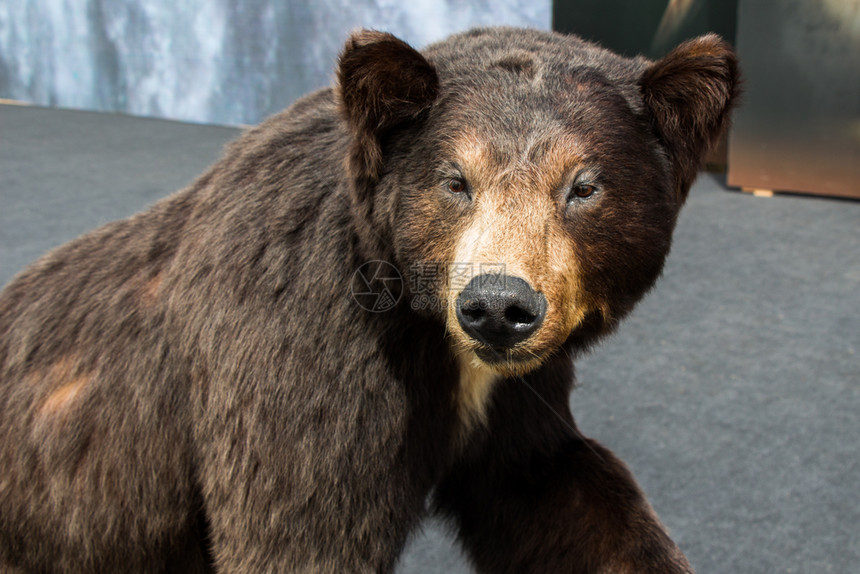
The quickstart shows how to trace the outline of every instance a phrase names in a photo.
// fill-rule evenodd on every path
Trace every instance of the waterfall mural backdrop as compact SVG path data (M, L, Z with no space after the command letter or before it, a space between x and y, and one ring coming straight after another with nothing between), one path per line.
M419 47L457 31L480 25L518 25L549 29L551 22L551 0L413 0L409 2L394 0L39 0L0 0L0 98L20 100L42 105L112 111L209 123L249 124L283 108L303 94L331 83L336 56L350 30L361 27L390 31Z

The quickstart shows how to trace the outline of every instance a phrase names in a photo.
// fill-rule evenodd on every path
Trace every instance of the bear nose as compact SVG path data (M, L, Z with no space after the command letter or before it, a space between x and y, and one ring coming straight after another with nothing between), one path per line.
M456 303L456 312L459 323L465 332L478 341L487 345L498 351L503 351L526 339L540 327L546 314L547 303L544 295L532 289L526 281L518 277L505 275L489 275L485 274L474 277L458 296Z

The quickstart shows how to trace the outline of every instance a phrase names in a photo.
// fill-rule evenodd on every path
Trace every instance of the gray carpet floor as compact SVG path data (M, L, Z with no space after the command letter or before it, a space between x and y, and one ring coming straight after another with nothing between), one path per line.
M616 334L577 365L580 385L570 399L582 431L601 440L629 463L655 507L699 573L860 573L860 202L793 196L758 198L723 189L721 177L700 176L678 225L674 247L661 282ZM46 250L107 221L132 214L188 182L217 158L223 145L239 133L234 129L80 112L0 105L0 284ZM470 571L448 530L432 520L412 540L398 567L398 574L458 574Z

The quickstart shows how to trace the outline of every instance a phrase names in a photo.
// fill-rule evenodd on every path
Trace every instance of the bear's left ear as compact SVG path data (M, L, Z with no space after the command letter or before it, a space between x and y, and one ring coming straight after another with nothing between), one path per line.
M418 116L432 104L439 92L439 81L435 68L417 51L401 40L390 34L364 30L351 35L339 59L337 94L341 111L349 123L354 135L350 164L354 177L373 182L378 178L382 164L381 140L393 129Z
M683 203L701 164L704 155L720 136L728 123L730 111L739 94L739 75L737 59L731 47L715 34L708 34L681 44L666 56L646 69L640 80L640 88L658 136L667 148L673 161L677 199Z

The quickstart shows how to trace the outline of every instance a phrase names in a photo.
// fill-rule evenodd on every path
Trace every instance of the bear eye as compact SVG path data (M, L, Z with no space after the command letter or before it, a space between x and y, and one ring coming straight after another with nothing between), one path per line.
M468 186L465 180L461 178L453 178L447 181L447 188L451 193L456 194L466 194L468 197Z
M585 182L579 182L572 186L568 199L569 202L579 199L580 200L587 199L593 196L598 190L597 186L593 184Z

